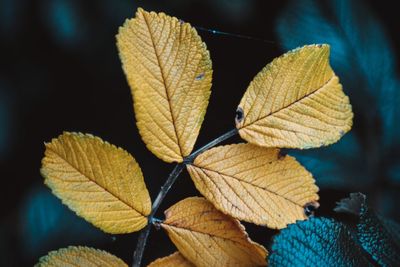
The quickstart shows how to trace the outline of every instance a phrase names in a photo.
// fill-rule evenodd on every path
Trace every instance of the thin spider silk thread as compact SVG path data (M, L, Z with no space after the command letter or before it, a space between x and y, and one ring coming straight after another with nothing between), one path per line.
M243 39L251 40L255 41L262 42L275 45L279 45L279 43L275 41L269 40L264 39L256 37L245 35L232 33L221 31L214 29L209 29L204 27L198 26L192 26L196 29L200 31L207 32L216 35L221 35L225 36L238 38Z

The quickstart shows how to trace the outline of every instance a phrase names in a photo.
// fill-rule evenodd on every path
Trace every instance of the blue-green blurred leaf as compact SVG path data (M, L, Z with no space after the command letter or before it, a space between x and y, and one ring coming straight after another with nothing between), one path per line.
M397 162L395 162L392 164L388 166L388 170L387 170L390 181L394 184L398 186L400 186L400 159L397 159Z
M371 209L367 206L365 194L357 193L351 193L349 198L343 199L340 201L334 211L352 214L358 217L358 221L356 227L356 235L359 242L366 252L367 251L378 264L382 266L400 266L400 225L390 220L378 215Z
M52 37L60 46L73 47L81 42L86 34L87 34L86 29L88 22L84 16L80 2L75 0L47 0L42 2L42 11L45 25L49 28Z
M271 254L269 258L269 266L355 266L370 266L368 259L364 255L362 249L357 245L347 227L342 223L326 218L317 218L313 217L308 220L299 222L291 225L284 229L274 238Z
M387 178L392 181L397 179L397 172L390 166L383 167L387 155L395 151L400 142L400 104L400 83L396 73L395 56L389 40L381 24L364 2L357 0L328 0L324 1L308 0L291 0L278 18L276 28L278 36L285 49L290 49L310 43L327 43L331 45L331 64L339 76L346 92L350 97L355 113L353 136L346 141L342 140L330 147L311 151L297 151L293 153L315 176L320 187L325 188L345 189L370 187L376 180Z
M35 188L27 197L21 209L20 217L21 237L21 241L25 248L26 252L33 256L45 253L48 250L69 245L105 240L108 235L97 229L70 210L57 199L48 189L42 188Z
M289 154L296 157L301 163L309 169L317 180L319 186L326 188L344 189L347 188L356 188L360 190L370 186L373 180L367 169L363 161L363 157L359 156L363 153L356 137L350 132L343 137L339 142L333 145L316 149L299 151L300 150L291 150Z
M390 235L393 239L393 240L398 246L400 243L400 224L390 219L384 218L382 216L378 216L383 225L386 229Z

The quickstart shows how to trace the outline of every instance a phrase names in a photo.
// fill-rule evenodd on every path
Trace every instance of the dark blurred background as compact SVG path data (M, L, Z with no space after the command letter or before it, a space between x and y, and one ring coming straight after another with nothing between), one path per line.
M336 216L331 210L339 199L354 191L361 191L368 195L369 203L380 213L399 221L400 213L397 204L400 192L399 93L398 71L400 39L398 30L400 21L398 11L389 0L371 1L318 1L180 0L161 1L105 0L90 1L66 0L0 0L0 171L1 185L0 266L30 266L49 251L70 245L86 245L107 250L130 264L138 234L120 235L105 234L78 217L51 194L39 172L44 150L44 144L65 131L77 131L94 134L131 152L142 167L147 185L153 199L173 166L160 161L146 149L135 126L131 95L121 67L115 43L115 35L125 19L133 17L138 5L148 10L162 11L198 26L265 39L269 42L199 31L211 54L214 72L211 100L196 147L202 145L234 127L235 109L249 82L264 65L290 48L309 43L327 42L332 45L332 64L341 79L354 107L355 119L353 130L338 143L328 148L292 152L314 174L320 189L321 206L316 215ZM145 255L144 263L173 252L175 248L162 231L153 231ZM199 194L185 171L162 205L158 217L162 218L162 211L182 198ZM254 239L268 247L275 231L245 224ZM227 142L239 142L240 138L236 137Z

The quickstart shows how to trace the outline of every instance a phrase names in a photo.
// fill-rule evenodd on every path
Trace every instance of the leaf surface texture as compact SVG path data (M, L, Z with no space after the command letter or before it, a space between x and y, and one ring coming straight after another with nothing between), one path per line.
M303 149L328 145L333 143L340 139L345 133L351 129L353 114L348 97L344 94L338 78L334 73L329 64L329 45L310 45L293 50L274 60L259 72L250 84L241 101L237 110L236 125L242 138L251 143L262 146L272 147L298 148Z
M41 173L45 178L45 184L51 188L54 194L58 197L70 208L82 217L107 233L128 233L140 230L147 224L147 218L151 210L151 201L139 165L129 153L89 134L71 133L66 132L46 145L45 156L42 161Z
M343 199L340 201L334 211L347 213L355 215L358 217L358 221L356 225L356 235L359 242L366 252L368 252L374 260L381 266L400 266L400 225L393 221L380 216L377 214L367 205L366 196L360 193L351 193L349 198Z
M38 267L59 267L57 266L74 267L78 266L87 267L98 267L102 266L107 267L127 267L129 266L120 259L113 255L107 252L100 250L87 247L73 246L68 247L60 249L56 251L49 252L47 256L42 257L39 261L35 266Z
M117 44L124 70L134 98L134 106L137 123L141 137L151 151L158 157L167 162L182 162L184 157L190 154L198 135L205 114L211 90L212 68L209 53L195 29L188 24L176 18L168 16L163 13L147 12L139 8L134 19L127 20L117 36Z
M176 252L166 257L160 258L154 261L150 264L149 263L148 267L193 267L195 266L184 257L182 255L180 252Z
M325 266L372 266L369 263L362 250L353 239L351 234L345 225L328 218L317 218L313 217L306 221L302 221L288 226L288 228L284 229L274 238L271 254L269 258L269 266Z
M213 148L199 155L194 161L192 165L188 165L188 170L198 190L221 211L238 219L261 225L266 225L271 228L283 228L288 224L293 223L297 220L302 220L307 218L304 212L305 205L311 203L318 207L318 189L311 174L300 165L292 156L280 156L279 149L259 147L251 144L235 144Z
M181 201L171 207L165 212L166 218L161 227L165 229L173 243L177 246L178 250L189 260L197 266L265 266L267 253L265 248L250 240L243 226L236 220L220 212L209 202L205 198L192 197Z

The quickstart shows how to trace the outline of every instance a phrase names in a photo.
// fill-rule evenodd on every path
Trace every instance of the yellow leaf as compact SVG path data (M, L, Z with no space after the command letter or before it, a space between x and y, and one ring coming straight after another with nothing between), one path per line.
M239 221L228 216L215 209L213 205L204 198L192 197L181 201L171 207L165 212L166 218L161 227L165 229L173 243L175 244L182 255L197 266L266 266L266 261L267 252L264 247L250 240L244 228Z
M304 149L332 144L341 138L345 133L351 129L353 115L351 106L348 97L344 94L338 78L334 73L329 64L329 45L310 45L293 50L274 60L259 72L250 84L237 109L236 126L241 137L251 143L268 147L280 147Z
M148 267L194 267L194 265L185 258L183 257L181 253L177 252L174 253L166 257L160 258L154 261L150 264L149 263Z
M84 267L88 266L93 267L99 266L104 267L125 267L129 266L120 259L113 255L107 252L87 247L75 246L69 246L71 247L61 249L54 251L49 252L47 256L41 257L39 261L35 266L38 267L51 267L68 266L73 267L80 266Z
M139 165L129 153L89 134L71 133L66 132L46 145L45 156L42 161L41 173L45 178L45 182L60 199L71 209L91 223L108 233L128 233L140 230L147 224L147 218L151 210L151 201Z
M124 70L134 98L134 106L137 123L141 136L150 151L165 162L182 162L184 157L190 154L199 133L209 100L212 76L212 66L208 50L194 28L189 24L163 13L146 12L139 7L135 18L126 21L119 31L117 38L117 44Z
M221 211L238 219L273 228L283 228L288 224L307 218L303 208L309 203L314 206L319 206L317 202L318 198L317 193L318 189L311 174L292 157L279 155L279 149L259 147L251 144L236 144L216 147L201 154L194 160L193 164L186 166L198 190Z

